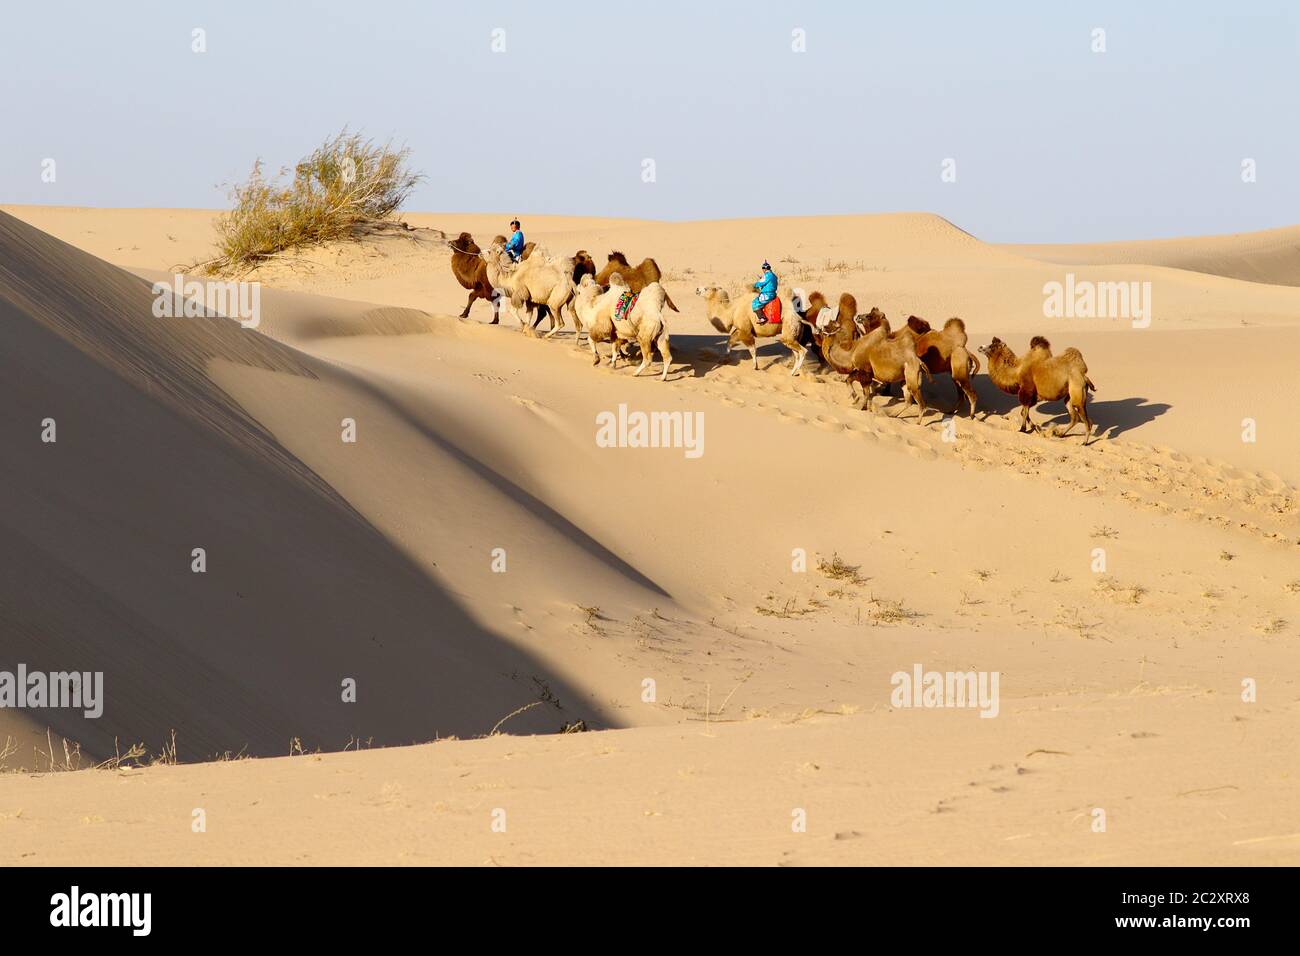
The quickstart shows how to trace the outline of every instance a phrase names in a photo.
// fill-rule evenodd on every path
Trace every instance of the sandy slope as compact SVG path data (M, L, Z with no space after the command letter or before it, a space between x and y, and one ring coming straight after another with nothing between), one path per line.
M1300 849L1285 794L1296 773L1298 567L1300 443L1287 418L1298 291L1162 267L1121 267L1187 306L1146 330L1045 326L1040 286L1060 269L980 242L932 215L725 223L541 222L531 235L550 246L656 255L684 312L672 319L678 361L668 383L598 367L564 335L548 342L444 316L465 302L431 233L314 253L267 270L263 334L181 325L146 333L139 282L3 219L12 245L40 247L5 276L6 383L27 405L10 405L8 430L31 444L41 407L68 393L68 421L135 429L83 453L60 420L60 452L85 454L72 469L20 455L5 478L27 496L3 515L17 584L2 598L14 627L34 619L70 653L96 652L117 669L113 733L152 742L174 725L185 756L240 749L284 754L290 736L331 751L354 732L383 742L485 733L510 710L540 700L505 729L546 731L578 716L617 733L472 741L377 752L129 771L113 789L103 773L0 778L0 820L13 861L54 862L81 851L127 860L262 861L341 862L1296 862ZM1040 332L1087 355L1104 439L1089 446L1019 435L1004 414L1015 402L980 384L989 419L958 422L956 436L852 409L841 381L815 372L791 380L776 345L764 350L761 371L717 364L694 284L741 281L772 250L787 250L786 281L933 317L960 311L977 341ZM913 667L1001 672L1002 714L891 709L890 674ZM595 415L618 407L704 413L706 454L595 447ZM85 215L16 210L78 243L78 230L150 255L116 259L150 278L203 247L136 236L137 214L87 210ZM199 586L187 568L191 540L219 533L222 558ZM412 216L428 228L486 233L500 217ZM209 808L209 833L182 841L152 837L187 823L193 806ZM362 709L337 703L337 676L364 666ZM858 582L827 578L816 565L835 554L860 568ZM71 582L51 592L30 545ZM37 293L79 281L83 291L54 306ZM792 808L809 809L809 833L790 833ZM357 444L338 441L342 417L358 421ZM1092 808L1108 810L1108 833L1090 832ZM129 334L104 339L104 307ZM507 835L488 829L495 807L508 810ZM1259 703L1239 700L1246 677L1259 681ZM1240 441L1245 416L1258 420L1259 442ZM794 548L810 554L809 572L791 571ZM505 575L488 567L495 547L509 555ZM931 394L950 410L951 385L939 380ZM1106 548L1107 573L1091 571L1096 547ZM133 689L146 671L163 695ZM122 529L151 527L138 544Z
M1000 247L1009 252L1059 264L1099 265L1104 264L1147 264L1274 285L1300 286L1300 227L1290 226L1252 233L1159 240L1081 244L1008 245Z

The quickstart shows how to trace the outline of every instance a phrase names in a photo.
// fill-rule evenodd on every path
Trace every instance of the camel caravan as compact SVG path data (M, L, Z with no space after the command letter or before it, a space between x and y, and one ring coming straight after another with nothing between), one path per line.
M963 398L973 419L979 402L972 382L982 365L968 345L964 320L950 317L939 330L913 314L897 330L877 307L860 314L855 296L844 292L833 309L821 292L779 291L776 277L766 261L761 276L751 287L758 296L735 298L716 284L696 288L711 326L727 336L720 362L728 362L733 349L744 347L758 371L757 347L764 338L781 342L792 354L791 376L798 375L810 353L846 380L852 400L864 411L874 412L873 399L898 383L904 405L893 416L902 418L914 403L922 426L928 410L921 379L947 374L958 392L958 412ZM501 304L508 299L524 333L534 336L544 317L551 320L545 339L566 328L565 311L573 320L578 347L585 338L595 366L603 360L597 345L608 345L610 368L639 352L638 376L647 369L657 349L662 362L660 380L666 380L673 359L666 313L679 311L662 284L662 272L652 257L633 267L621 252L610 252L601 270L586 249L560 258L524 238L518 221L512 221L512 236L496 235L484 251L465 231L449 243L453 273L470 295L460 318L467 318L474 303L481 298L493 306L492 324L499 324ZM1082 422L1086 446L1094 432L1087 408L1089 393L1096 391L1081 353L1074 347L1054 356L1047 338L1035 336L1021 359L999 337L977 350L989 360L988 379L1001 391L1018 397L1021 409L1020 432L1042 433L1029 411L1040 402L1064 401L1071 421L1051 433L1063 438Z

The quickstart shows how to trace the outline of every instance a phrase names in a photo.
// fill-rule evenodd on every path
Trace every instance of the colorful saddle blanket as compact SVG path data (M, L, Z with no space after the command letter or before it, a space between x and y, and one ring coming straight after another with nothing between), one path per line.
M614 311L614 321L626 321L640 294L626 291L621 294Z

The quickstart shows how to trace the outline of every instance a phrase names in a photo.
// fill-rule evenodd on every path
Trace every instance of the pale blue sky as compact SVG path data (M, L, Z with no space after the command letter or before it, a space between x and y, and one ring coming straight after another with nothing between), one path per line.
M291 163L342 125L407 143L428 179L411 199L410 209L592 214L673 219L923 210L936 212L989 241L1084 241L1254 230L1300 221L1300 4L1286 0L1070 2L624 2L611 5L520 0L436 2L242 0L109 2L6 3L3 34L4 115L0 138L0 202L111 206L221 207L227 184L243 177L257 156L274 168ZM207 53L190 52L194 27L206 29ZM1257 183L1241 182L1242 159L1257 161ZM1090 52L1095 27L1106 29L1107 53ZM41 160L57 161L57 182L41 182ZM807 53L791 52L793 29L806 30ZM492 29L505 29L506 53L491 52ZM658 181L642 183L641 162L654 158ZM957 182L941 182L941 163L956 159Z

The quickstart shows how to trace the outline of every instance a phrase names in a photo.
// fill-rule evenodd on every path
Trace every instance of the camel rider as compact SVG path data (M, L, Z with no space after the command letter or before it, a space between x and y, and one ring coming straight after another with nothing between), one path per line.
M752 301L752 308L755 314L755 324L760 325L767 323L767 319L763 312L764 307L777 296L778 280L768 261L763 261L762 266L762 273L759 280L751 287L760 294Z
M517 219L511 221L510 226L512 233L506 246L506 251L514 262L519 262L522 258L525 246L525 239L521 229L521 223Z

